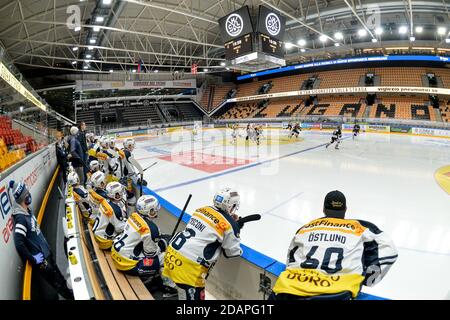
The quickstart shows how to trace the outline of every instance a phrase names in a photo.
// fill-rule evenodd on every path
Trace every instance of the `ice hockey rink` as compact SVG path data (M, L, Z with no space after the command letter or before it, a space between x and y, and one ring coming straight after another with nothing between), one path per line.
M450 265L450 195L435 181L436 170L450 165L450 140L444 139L395 134L363 133L353 141L349 133L345 133L339 150L323 147L330 140L330 131L303 131L298 139L287 139L285 130L266 130L259 146L253 142L247 143L240 137L236 145L231 144L231 129L205 129L194 139L190 130L178 131L162 136L136 136L137 146L135 157L146 167L157 161L156 165L144 173L148 187L181 209L190 193L193 197L187 211L191 214L196 208L206 205L211 205L214 192L223 187L236 188L241 195L240 216L258 213L262 215L261 221L247 224L241 233L242 243L285 264L288 246L295 232L305 223L322 216L323 200L327 192L338 189L346 195L348 209L346 217L370 221L389 234L398 248L399 258L385 278L373 288L363 287L363 292L390 299L450 299L450 279L447 275Z

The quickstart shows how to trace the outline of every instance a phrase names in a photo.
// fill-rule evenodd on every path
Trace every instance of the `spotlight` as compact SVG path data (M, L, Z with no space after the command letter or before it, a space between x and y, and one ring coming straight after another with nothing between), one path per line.
M337 40L342 40L344 38L342 33L341 32L337 32L334 34L334 38Z
M365 29L362 29L358 30L358 33L359 37L365 37L367 35L367 31Z
M445 35L447 31L448 30L444 27L440 27L437 29L437 33L440 35Z
M400 34L406 34L408 30L409 29L405 26L400 26L399 31Z

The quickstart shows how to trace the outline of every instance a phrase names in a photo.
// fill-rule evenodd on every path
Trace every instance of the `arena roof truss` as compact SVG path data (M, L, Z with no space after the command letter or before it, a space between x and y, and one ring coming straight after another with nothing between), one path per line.
M81 72L94 73L171 72L178 70L189 72L193 63L210 72L224 72L224 52L218 22L219 18L245 5L249 6L254 14L260 4L279 11L287 17L285 42L293 45L286 53L287 63L299 61L305 57L327 54L351 53L358 48L383 48L394 43L401 45L450 49L448 38L450 15L447 0L418 1L408 0L389 1L359 0L171 0L164 1L140 0L112 0L110 4L105 4L103 0L90 1L68 0L0 0L0 41L12 58L14 64L25 70L48 69L62 73ZM406 28L406 33L399 35L397 30L401 27ZM416 25L424 28L420 35L416 33ZM342 32L342 39L336 39L335 32ZM376 29L384 29L384 34L377 34ZM437 28L446 28L443 32L437 33Z

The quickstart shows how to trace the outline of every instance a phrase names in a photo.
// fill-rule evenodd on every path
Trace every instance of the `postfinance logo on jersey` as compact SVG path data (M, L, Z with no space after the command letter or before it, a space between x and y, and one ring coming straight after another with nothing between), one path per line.
M222 217L220 213L213 209L209 207L202 207L204 208L197 209L193 216L198 218L205 222L213 228L214 228L219 235L224 236L224 232L228 230L231 226L228 221L227 221Z
M142 235L148 233L149 233L149 228L148 228L146 223L145 222L137 213L133 213L130 217L130 225L138 232Z
M324 218L322 219L318 219L311 222L302 227L298 232L298 234L303 234L309 232L322 230L323 231L335 231L347 233L352 234L359 236L364 232L366 228L361 225L358 221L353 220L349 220L329 218Z

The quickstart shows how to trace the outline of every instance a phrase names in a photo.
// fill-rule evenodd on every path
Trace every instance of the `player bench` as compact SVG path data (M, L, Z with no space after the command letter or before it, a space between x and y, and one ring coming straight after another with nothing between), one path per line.
M86 225L82 220L80 212L78 216L79 228L81 230L82 248L83 256L86 263L87 272L90 279L94 294L95 300L105 300L109 299L116 300L154 300L152 295L145 286L139 277L127 275L116 269L112 260L110 251L104 251L99 248L90 225Z

